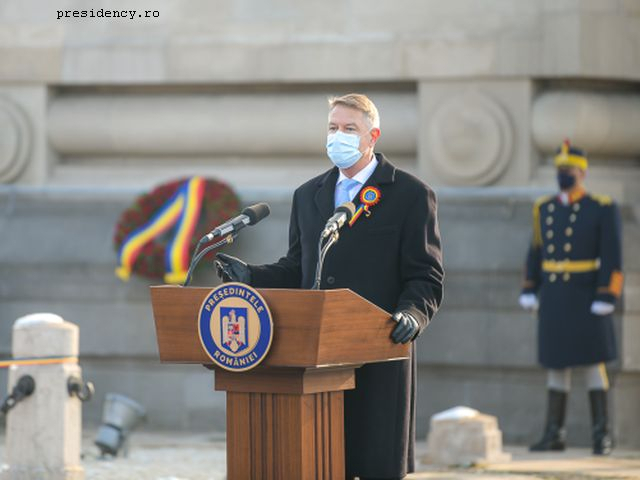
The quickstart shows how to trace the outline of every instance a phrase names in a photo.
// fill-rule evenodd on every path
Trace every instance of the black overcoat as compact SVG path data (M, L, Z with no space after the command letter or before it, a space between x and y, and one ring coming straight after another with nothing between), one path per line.
M557 196L543 197L536 202L533 209L533 237L527 259L525 284L523 291L527 293L538 293L540 305L538 316L538 356L540 364L546 368L559 369L610 361L616 358L617 352L612 315L599 316L590 312L591 305L596 300L614 303L620 294L622 286L621 225L618 209L609 197L589 194L581 191L565 206Z
M381 191L380 203L371 207L371 216L362 216L351 226L342 227L339 241L328 253L322 273L321 289L348 288L389 312L408 310L419 321L421 333L432 318L441 302L444 276L435 196L432 190L421 181L392 165L380 154L375 154L379 163L365 186L374 186ZM369 477L400 477L414 470L416 360L413 346L410 360L366 365L356 370L356 390L345 391L345 434L347 475ZM334 211L334 193L339 171L334 168L304 183L294 193L290 223L288 253L275 264L251 266L252 286L265 288L311 288L314 282L318 240L322 230ZM359 194L353 201L358 205Z

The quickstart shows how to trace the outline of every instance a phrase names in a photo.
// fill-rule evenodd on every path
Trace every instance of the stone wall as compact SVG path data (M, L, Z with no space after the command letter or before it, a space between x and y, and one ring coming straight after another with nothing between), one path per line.
M0 194L2 241L0 248L0 355L9 356L11 320L35 311L51 311L80 326L80 353L84 376L97 384L96 398L84 406L86 423L97 424L104 395L110 391L128 395L144 404L149 412L149 427L168 429L224 429L224 396L213 390L213 375L199 366L161 365L158 360L147 282L136 278L125 284L114 277L115 254L111 241L114 222L132 198L130 191L96 193L37 191L15 188L11 193L6 189ZM497 416L507 442L531 441L539 432L545 393L545 376L535 363L536 318L518 309L517 300L524 256L530 229L531 192L521 189L484 191L475 195L460 189L440 189L440 214L447 272L444 304L439 314L418 343L420 368L418 423L418 436L425 436L430 414L461 403ZM640 383L640 359L636 342L640 321L640 307L637 292L640 287L640 260L632 253L640 238L637 214L627 207L624 211L628 279L623 316L617 316L622 358L611 369L614 396L615 426L620 443L627 446L640 445L640 437L632 427L640 418L636 399ZM273 208L270 218L245 231L230 251L256 264L277 259L285 250L290 196L285 192L267 199ZM576 373L569 415L570 440L584 445L588 440L589 419L582 377ZM196 275L195 284L215 284L210 265L203 265ZM245 204L259 198L244 196ZM0 394L6 386L0 377Z
M118 186L124 182L139 188L182 173L215 171L242 188L270 182L290 188L325 162L322 150L326 96L352 90L365 91L380 105L383 119L382 150L435 185L545 185L547 178L540 166L565 136L588 148L596 161L619 162L621 175L607 186L617 194L621 183L638 180L634 162L640 150L633 126L637 122L639 98L636 85L640 75L640 9L634 0L474 1L405 0L377 2L375 8L360 0L322 2L316 5L286 0L224 2L207 0L155 1L98 0L89 9L69 0L5 0L0 7L0 120L5 140L0 151L0 183L86 185L97 179ZM134 18L74 18L73 11L84 8L88 16L136 8Z
M113 229L119 214L138 194L165 180L196 174L221 178L237 188L244 204L267 200L273 209L269 219L245 233L231 250L251 262L272 261L284 252L291 192L298 184L328 167L324 146L327 96L353 91L368 93L380 107L383 134L378 147L395 163L433 184L439 193L447 275L446 298L442 310L419 344L420 382L419 435L425 435L429 414L462 403L498 416L506 441L527 442L539 433L544 397L544 374L535 365L535 319L517 309L517 297L529 232L531 199L555 186L552 151L567 136L590 151L589 188L613 196L623 205L627 279L624 304L618 316L622 357L612 368L616 431L621 445L640 446L640 435L630 427L640 422L640 349L634 339L640 335L640 266L637 253L640 204L640 145L636 131L640 113L640 5L634 0L450 0L381 0L374 7L366 1L218 0L96 0L89 9L72 0L2 0L0 8L0 356L9 355L11 324L18 316L49 310L80 326L82 363L86 377L95 381L99 394L84 409L89 424L98 422L103 395L110 390L132 396L149 408L151 428L224 428L224 397L212 391L212 375L200 367L159 365L146 281L135 279L124 285L114 275ZM585 391L578 376L569 415L571 441L588 442ZM94 10L158 11L149 18L73 18L73 9ZM208 285L216 281L204 265L195 281ZM0 370L0 395L6 387L5 371ZM72 13L58 20L58 10Z
M157 1L95 0L90 7L71 0L4 0L0 11L1 25L0 48L5 60L0 71L0 82L97 85L124 84L167 84L304 82L399 81L421 78L538 77L542 78L573 77L616 79L638 79L640 63L638 56L640 8L635 0L514 0L425 0L379 0L374 7L364 0L330 0L323 2L298 2L294 0L242 0L230 3L223 0ZM58 18L58 10L101 10L157 10L156 18Z

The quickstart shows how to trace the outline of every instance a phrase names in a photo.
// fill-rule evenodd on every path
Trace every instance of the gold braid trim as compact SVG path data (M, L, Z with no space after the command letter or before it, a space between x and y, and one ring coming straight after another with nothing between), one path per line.
M591 194L591 197L601 205L604 206L612 205L613 201L611 197L607 195L597 194Z
M542 241L542 237L540 221L540 208L542 204L549 200L552 196L543 196L536 200L533 207L533 247L541 247L543 242Z

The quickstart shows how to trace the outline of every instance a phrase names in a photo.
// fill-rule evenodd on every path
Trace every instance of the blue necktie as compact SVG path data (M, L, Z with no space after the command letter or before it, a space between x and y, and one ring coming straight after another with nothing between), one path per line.
M357 185L360 185L360 182L352 179L345 179L337 184L336 188L335 203L335 208L342 204L351 200L351 197L349 193L351 189Z

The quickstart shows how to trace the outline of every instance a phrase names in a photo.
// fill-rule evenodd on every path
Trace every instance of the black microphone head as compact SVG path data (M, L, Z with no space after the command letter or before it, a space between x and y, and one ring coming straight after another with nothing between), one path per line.
M350 221L355 213L356 209L355 204L352 202L345 202L336 208L334 213L338 213L343 212L347 215L347 222Z
M267 203L261 202L245 208L241 213L249 217L249 225L253 225L260 221L270 214L270 209Z

